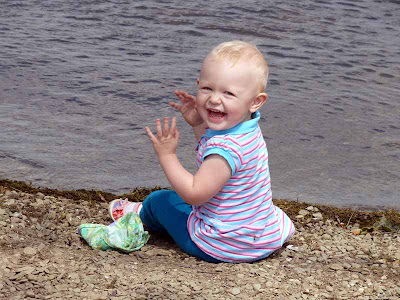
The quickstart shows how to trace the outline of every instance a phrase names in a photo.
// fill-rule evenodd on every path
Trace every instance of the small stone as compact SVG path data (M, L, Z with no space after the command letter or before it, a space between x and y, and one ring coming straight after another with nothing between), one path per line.
M42 243L38 246L38 251L40 252L47 247L46 246L46 245Z
M9 199L4 203L7 205L14 205L16 200L14 199Z
M239 288L235 287L236 288L232 288L231 292L233 295L237 295L241 293L239 292L241 292Z
M342 270L344 269L342 265L338 264L331 264L329 267L330 269L338 271L338 270Z
M36 198L43 200L45 196L43 193L39 192L36 194Z
M15 191L11 191L9 195L10 198L13 198L18 199L19 197L19 193Z
M25 254L31 256L35 255L37 253L36 249L35 249L31 247L26 247L26 249L25 247L23 251L24 253Z
M322 235L321 238L326 240L331 239L331 236L328 234L326 233Z
M343 267L346 269L351 269L351 265L348 263L344 262L343 264L342 262Z
M298 216L299 215L305 216L309 214L310 212L304 209L302 209L298 212Z
M261 288L261 284L257 283L253 284L253 287L255 291L259 291Z
M307 271L305 269L300 267L296 267L295 269L294 267L294 271L297 273L304 273Z
M322 213L318 212L316 213L315 213L312 215L314 219L318 220L322 220L323 218L323 217Z
M309 211L313 211L314 209L314 207L313 206L309 206L305 209Z
M361 229L357 228L356 228L352 230L353 235L360 235L361 231Z

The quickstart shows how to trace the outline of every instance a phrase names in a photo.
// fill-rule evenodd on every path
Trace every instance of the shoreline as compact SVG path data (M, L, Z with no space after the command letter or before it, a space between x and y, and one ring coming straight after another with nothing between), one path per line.
M342 226L345 225L347 226L357 224L362 228L367 228L370 230L383 219L392 227L388 230L400 230L400 210L390 208L381 210L375 209L362 209L339 207L331 205L325 205L282 199L273 199L273 203L283 209L292 220L301 219L302 223L313 218L311 213L300 218L299 211L304 210L308 207L313 207L315 211L321 212L324 220L330 219ZM36 187L29 183L21 181L5 179L0 178L0 187L6 188L20 192L33 193L41 193L55 197L62 197L76 201L88 201L90 205L97 201L109 203L112 200L118 198L127 198L131 201L136 202L140 202L144 200L148 194L154 191L169 188L157 186L152 188L144 187L133 188L131 192L119 195L98 190L88 190L84 189L70 190L66 190L52 189L44 187Z
M111 221L108 212L108 197L116 196L98 191L61 191L35 188L25 183L0 180L0 279L0 299L7 299L153 299L184 299L219 300L240 299L307 300L338 299L359 300L398 299L400 295L400 231L397 224L399 212L361 212L318 206L276 199L274 204L285 210L293 220L297 231L288 243L268 257L258 262L234 264L226 263L213 264L201 261L182 252L168 236L152 233L148 243L139 250L126 254L116 251L101 251L90 248L77 233L77 227L81 224L91 223L109 225ZM371 226L371 220L380 219L393 216L391 228L383 226ZM127 196L140 201L152 189L137 189Z

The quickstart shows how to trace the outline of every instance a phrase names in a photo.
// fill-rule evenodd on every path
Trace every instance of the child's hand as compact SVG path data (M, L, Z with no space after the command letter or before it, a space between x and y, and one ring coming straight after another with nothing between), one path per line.
M203 119L201 117L198 113L196 107L196 98L193 96L181 90L175 90L175 94L179 99L181 103L181 104L176 103L174 102L170 102L169 104L176 109L181 112L182 116L183 116L187 123L193 127L197 127L203 123Z
M156 153L159 158L164 155L175 154L178 145L179 135L178 129L176 127L176 117L172 118L171 127L169 127L169 121L167 117L165 117L164 120L163 128L162 128L160 119L156 119L156 135L155 137L148 127L145 128L146 132L149 137L154 149Z

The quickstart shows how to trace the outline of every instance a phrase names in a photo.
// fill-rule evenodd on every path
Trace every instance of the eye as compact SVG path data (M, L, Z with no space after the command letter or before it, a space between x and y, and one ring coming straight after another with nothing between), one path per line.
M205 86L206 87L202 87L203 90L213 90L209 87Z
M226 94L230 96L235 96L232 92L226 91L225 90L225 94Z

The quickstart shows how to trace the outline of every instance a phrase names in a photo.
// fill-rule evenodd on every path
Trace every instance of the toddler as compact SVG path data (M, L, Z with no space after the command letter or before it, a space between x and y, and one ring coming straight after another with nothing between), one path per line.
M196 98L183 91L174 91L181 103L170 102L171 106L180 111L187 123L192 126L197 140L197 159L198 171L193 175L182 166L176 154L179 137L175 118L169 123L168 118L156 119L156 135L147 126L146 131L160 162L162 168L173 189L153 192L141 203L134 203L119 199L110 202L110 214L114 220L131 211L137 212L145 226L151 231L167 232L184 252L209 262L250 262L262 259L281 247L293 234L295 230L292 222L284 212L272 204L271 182L268 164L268 152L258 122L260 118L259 109L264 105L268 98L265 92L268 75L268 67L265 58L255 46L241 41L233 41L220 44L209 53L203 63L197 83L198 87Z

